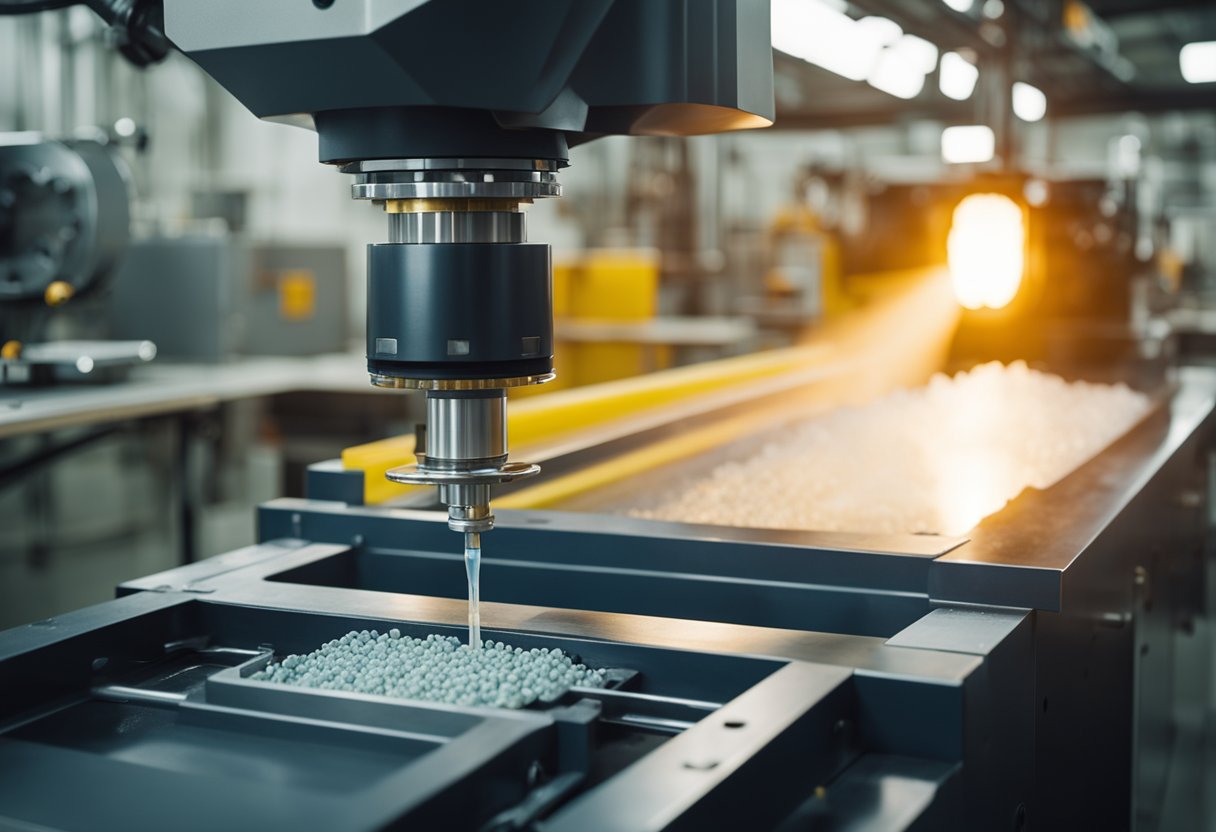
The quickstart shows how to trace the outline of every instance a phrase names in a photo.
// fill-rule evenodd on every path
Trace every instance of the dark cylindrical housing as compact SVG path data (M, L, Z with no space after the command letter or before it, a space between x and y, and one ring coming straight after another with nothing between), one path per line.
M405 379L439 380L513 378L546 374L552 370L552 310L549 245L522 243L487 243L395 244L372 244L368 248L367 342L369 373Z

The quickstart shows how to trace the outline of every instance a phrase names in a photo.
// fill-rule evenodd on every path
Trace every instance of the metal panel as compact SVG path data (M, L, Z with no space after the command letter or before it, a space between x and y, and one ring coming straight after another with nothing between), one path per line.
M526 819L581 787L592 797L567 809L579 829L615 828L594 806L600 798L617 805L624 794L646 824L629 828L678 828L677 819L728 819L735 826L761 817L741 796L765 788L765 818L775 823L807 799L815 781L828 781L856 752L837 725L851 718L850 669L542 635L512 634L514 643L560 646L597 665L626 663L641 669L641 690L617 693L588 691L552 710L515 712L439 705L342 692L301 690L241 678L266 661L266 653L237 668L218 669L212 655L258 656L248 648L267 638L291 650L346 629L376 625L366 618L243 607L227 596L221 604L166 591L140 593L104 606L75 623L100 625L68 637L59 656L45 645L31 653L40 660L75 664L89 655L131 652L131 631L140 631L148 642L120 663L81 662L86 671L58 695L0 710L0 763L21 775L0 780L0 813L12 822L61 827L100 826L200 829L287 821L301 829L370 829L404 821L423 828L480 828L496 811ZM641 743L616 762L608 723L628 728L634 714L680 706L682 691L702 696L693 719L666 741ZM61 800L59 782L82 780L71 801ZM29 652L0 653L0 673ZM402 624L410 634L453 628ZM231 571L212 578L215 585L240 583ZM215 650L204 643L223 643L239 649Z
M114 278L109 302L111 335L116 338L154 341L160 358L218 361L234 355L243 339L239 312L247 303L248 249L231 236L193 236L149 238L132 244Z
M930 594L937 601L1057 610L1083 605L1099 613L1119 608L1091 582L1069 574L1093 553L1092 561L1101 557L1098 538L1121 516L1128 517L1135 501L1155 479L1173 463L1174 470L1194 468L1197 450L1210 441L1211 417L1216 397L1216 379L1210 371L1183 370L1177 392L1158 410L1130 433L1046 491L1029 490L973 530L968 543L936 560L930 572ZM1192 506L1190 528L1194 528L1197 506ZM1124 542L1116 538L1109 545L1122 546Z
M341 352L349 348L347 253L342 245L308 245L277 243L257 243L250 248L249 303L242 313L246 320L245 336L240 350L247 355L318 355ZM307 297L293 304L283 293L290 295L292 282L303 288Z
M700 723L695 730L684 733L556 814L545 825L554 832L594 830L631 832L747 826L762 828L778 823L797 806L799 788L828 779L849 750L844 736L835 728L846 712L848 671L791 663ZM739 801L742 795L762 795L764 799Z
M932 557L956 541L916 537L872 538L688 525L544 512L503 513L483 561L487 599L546 606L668 616L889 636L929 611L924 589ZM335 572L320 578L284 573L281 580L326 583L369 589L460 597L464 593L456 541L435 513L278 500L261 507L258 532L266 540L283 534L333 542L360 541L344 576ZM831 548L843 540L857 549Z

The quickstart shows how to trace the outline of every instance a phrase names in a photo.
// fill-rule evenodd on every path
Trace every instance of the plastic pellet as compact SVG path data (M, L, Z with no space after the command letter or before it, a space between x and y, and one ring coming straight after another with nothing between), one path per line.
M1047 489L1122 435L1149 411L1150 398L1125 386L1075 382L1031 369L1023 362L992 362L952 376L936 375L922 388L897 391L860 407L845 407L785 428L767 438L724 450L728 459L699 480L689 481L625 510L633 516L664 520L736 526L882 534L920 533L963 534L1028 488Z
M519 709L539 700L549 703L557 699L571 687L604 687L604 673L576 664L560 650L524 650L490 640L474 651L455 638L432 634L423 639L411 638L393 627L385 637L375 631L353 631L306 655L290 655L252 675L252 679L294 686L386 695L466 706L492 706Z

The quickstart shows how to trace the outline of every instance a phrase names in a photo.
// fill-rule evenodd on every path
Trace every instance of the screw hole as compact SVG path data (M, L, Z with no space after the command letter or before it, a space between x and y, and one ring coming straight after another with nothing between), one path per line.
M319 9L325 9L330 8L333 4L335 0L313 0L313 5Z
M530 765L527 772L527 778L526 782L529 787L535 787L543 781L545 774L544 769L539 761L533 761Z
M724 723L724 727L731 729L738 729L742 728L747 724L741 720L729 720Z

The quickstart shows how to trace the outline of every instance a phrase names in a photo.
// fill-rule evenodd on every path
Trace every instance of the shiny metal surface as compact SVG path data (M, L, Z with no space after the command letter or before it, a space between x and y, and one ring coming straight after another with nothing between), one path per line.
M1202 522L1200 507L1204 486L1188 478L1192 473L1179 474L1185 478L1172 482L1162 473L1171 460L1199 455L1211 440L1216 393L1216 373L1206 369L1186 368L1179 371L1174 386L1146 419L1121 439L1046 491L1030 489L972 530L967 543L937 560L930 575L930 593L937 601L977 603L1116 615L1125 601L1096 589L1111 582L1108 576L1089 575L1106 556L1104 550L1120 549L1126 559L1131 541L1138 540L1146 556L1173 536L1193 530ZM1112 526L1112 520L1127 511L1135 499L1155 506L1151 521L1125 528ZM1134 564L1126 562L1120 582L1130 588ZM1114 569L1114 563L1105 559L1105 569Z
M554 160L515 158L408 158L404 159L376 159L353 161L340 167L342 173L374 173L403 171L468 170L556 171L560 165Z
M371 374L370 381L373 386L385 389L398 389L460 391L503 389L546 383L557 377L555 371L543 374L506 378L461 379L411 379L375 374Z
M925 828L1001 829L1020 822L1034 829L1150 828L1163 799L1161 781L1143 762L1151 751L1167 760L1179 731L1170 720L1173 639L1185 637L1179 623L1196 615L1186 600L1198 569L1194 547L1206 529L1202 474L1210 445L1216 373L1186 371L1164 395L1155 414L1094 460L1044 492L1027 494L978 529L970 541L909 537L902 552L892 539L698 526L556 512L506 513L487 561L485 620L495 630L814 661L850 668L858 703L857 726L869 752L960 762L951 790L966 797L967 814ZM242 571L198 565L128 585L127 590L169 587L224 605L396 621L423 621L460 627L468 615L456 585L458 555L445 541L444 518L423 512L282 499L262 508L258 525L264 538L327 540L334 546L267 544L268 556L246 556ZM848 779L826 783L825 804L896 808L850 789ZM899 802L906 807L921 803L920 789L948 771L928 771ZM874 771L857 788L885 781Z
M352 197L356 199L381 200L392 199L447 198L479 198L530 199L561 196L561 186L555 182L527 181L497 181L487 182L445 181L441 182L393 182L357 183L352 185Z
M302 358L249 358L222 365L192 365L153 361L133 369L130 379L119 386L27 389L0 387L0 439L15 436L114 421L143 418L198 409L212 408L223 402L292 392L315 391L378 394L361 381L364 357L354 353Z
M357 174L350 190L354 199L386 200L393 199L471 198L515 199L520 200L561 196L561 187L552 171L485 170L421 170L403 172L395 171Z
M481 548L480 534L493 529L494 517L488 507L488 495L482 500L473 500L466 502L455 500L445 500L449 505L449 529L465 534L465 549Z
M228 815L206 815L189 829L239 826L262 807L268 816L281 817L280 801L293 806L292 829L378 829L401 824L402 808L374 804L387 800L434 800L435 789L445 789L452 801L479 804L504 781L507 764L531 787L574 765L580 773L607 739L596 735L598 725L659 727L661 748L646 742L618 766L632 775L559 795L549 806L562 809L567 828L604 831L621 826L603 820L594 795L610 792L609 804L634 803L634 815L690 816L695 805L699 828L709 828L722 811L714 794L754 794L762 782L766 801L760 810L737 806L731 829L748 819L771 829L819 784L847 766L855 752L852 734L836 727L853 716L853 676L851 668L779 662L748 656L726 656L513 634L526 645L558 646L608 667L634 668L645 681L641 691L586 692L594 698L543 712L474 711L329 691L290 690L248 678L260 660L210 673L203 688L179 703L144 696L133 716L151 707L152 736L141 742L134 720L91 718L96 709L89 702L73 714L86 729L64 739L46 732L1 738L4 770L27 772L27 781L4 780L3 818L34 819L39 828L75 828L91 825L52 811L63 799L54 785L74 763L85 768L69 775L93 790L71 806L82 817L122 817L140 828L158 828L153 819L167 817L218 770L206 753L230 749L229 760L262 735L257 720L272 719L270 744L278 747L296 731L327 746L337 731L426 742L423 748L397 747L378 780L352 775L353 788L334 789L341 810L320 815L308 792L332 786L334 774L311 779L282 777L282 766L265 773L256 750L242 759L242 777L255 785L242 791L224 783L212 794ZM284 651L314 644L336 627L372 627L380 622L357 619L349 608L338 617L292 609L233 604L199 586L199 594L139 592L155 603L174 602L135 618L128 598L49 622L60 644L36 658L83 667L101 649L116 663L130 655L161 657L165 641L188 629L199 643L246 644L261 637ZM89 682L88 674L52 675L50 681L5 698L2 717L46 714ZM46 645L37 631L18 635L0 655L0 673L7 683L29 668L28 652ZM126 760L71 751L80 735L148 750L134 767ZM446 804L409 828L485 828L484 822L464 823L458 811ZM652 812L639 809L630 779L669 785L652 793ZM358 765L358 754L341 755L365 743L337 743L329 759L336 769ZM431 622L400 622L401 631L417 637L442 629ZM501 757L500 742L535 736L539 740ZM667 822L630 823L628 829L667 829ZM194 752L204 757L183 773L180 760ZM194 661L190 652L167 656L179 666ZM300 742L284 750L302 756L315 752ZM567 758L553 757L559 735L562 747L574 746ZM151 689L168 675L130 682ZM552 730L557 719L572 727L558 735ZM139 803L142 814L132 815L127 800ZM793 748L798 767L785 764ZM178 709L184 731L174 732ZM807 768L809 754L824 762ZM37 791L33 805L21 792Z
M524 243L526 239L526 221L518 203L560 194L553 163L535 160L417 159L348 164L346 170L357 174L351 193L355 198L384 200L389 219L389 241L396 244ZM390 471L387 476L397 482L438 486L440 502L449 506L449 527L458 532L479 534L493 528L494 517L489 507L490 486L539 473L538 465L506 464L508 451L505 407L507 387L546 381L553 375L506 379L398 379L372 374L373 386L428 390L426 450L418 455L418 464ZM468 342L448 341L448 356L457 360L468 352ZM442 395L439 391L492 391L493 395L477 396Z
M518 243L526 241L526 226L525 215L521 212L495 211L433 211L435 212L388 213L389 243Z
M427 395L426 410L427 425L426 444L426 463L427 467L478 468L495 467L505 459L508 454L505 391L499 391L499 395L456 397L433 394Z
M382 163L360 168L351 192L357 198L386 199L391 244L523 243L526 239L526 222L518 202L561 193L551 165L522 160L493 169L493 160L456 160L459 164L437 160L416 160L415 164ZM533 379L431 380L415 382L372 375L374 386L428 389L426 447L417 456L419 464L388 472L388 478L400 482L438 486L439 501L449 507L449 528L463 534L479 534L493 529L490 486L539 473L538 465L507 464L506 388ZM448 341L448 355L457 359L468 352L468 342ZM449 390L488 391L489 395L445 394Z
M486 600L508 603L888 637L931 611L925 588L933 558L951 543L917 536L883 540L699 526L691 527L621 518L533 511L504 511L498 521L487 564ZM339 543L361 538L369 580L355 583L361 589L454 597L458 573L441 553L417 560L413 552L445 553L453 549L442 513L350 506L335 502L279 500L261 507L258 526L265 541L290 535Z
M448 469L424 469L417 465L407 465L389 470L385 476L392 481L406 484L429 485L445 485L474 484L495 485L533 476L540 472L540 466L536 464L513 462L494 468L460 470Z
M983 662L975 655L931 649L891 647L881 638L669 618L488 602L482 600L482 615L496 630L555 634L685 650L775 657L854 667L879 676L909 675L947 685L959 684ZM225 602L272 609L303 609L322 614L355 615L392 621L423 621L460 627L467 623L467 603L461 599L317 586L271 580L276 575L332 557L342 546L281 542L253 546L224 557L238 557L246 567L234 572L208 560L123 584L126 591L170 586L203 598L222 591ZM381 509L380 513L419 514ZM0 633L0 648L4 647L4 633ZM135 599L157 594L141 593Z
M506 392L500 389L491 394L446 395L432 392L427 396L427 429L424 449L417 453L418 464L386 471L387 478L396 482L438 486L439 501L449 507L449 528L460 533L484 533L494 528L494 517L490 509L491 486L538 474L540 469L536 464L507 463Z
M986 604L1054 611L1079 606L1095 613L1116 615L1123 603L1093 590L1108 581L1084 578L1104 556L1100 551L1140 537L1145 553L1160 547L1165 538L1147 539L1160 522L1147 523L1140 530L1108 530L1109 523L1135 499L1172 459L1198 454L1209 437L1216 394L1216 374L1209 370L1181 370L1172 389L1159 392L1157 409L1119 441L1046 491L1029 489L962 539L918 536L906 540L949 541L931 567L928 591L936 603ZM638 499L639 482L631 481L602 488L559 506L565 511L529 511L526 515L560 523L569 530L590 529L606 519L624 529L663 529L675 538L696 539L704 535L733 539L742 534L789 541L792 545L841 550L891 551L894 538L855 534L736 529L618 517L606 518L584 512L602 512ZM536 456L552 476L616 455L644 450L647 442L660 440L713 416L674 409L651 420L632 423L626 436L607 431L584 444L557 444L551 449L537 449ZM738 415L741 430L771 430L793 417L804 403L788 389L769 397L757 396L752 403L723 400L721 413ZM1192 528L1198 516L1194 503L1203 490L1195 483L1177 482L1157 498L1175 530ZM668 465L647 474L645 488L653 491L703 467L719 464L721 457L711 454ZM1128 564L1126 582L1130 587L1132 564Z
M593 533L612 534L626 539L636 536L646 536L660 541L771 546L784 549L853 554L860 560L892 556L899 560L932 561L964 544L968 538L933 535L877 535L701 525L545 510L511 510L504 513L501 521L504 527L543 533L555 532L566 535ZM296 498L280 498L261 504L264 515L308 512L318 521L328 524L341 518L353 525L407 521L424 524L435 519L434 512L403 506L358 506ZM826 568L825 559L805 561L804 569L818 564ZM869 573L871 578L880 579L879 573Z
M490 485L463 482L449 485L442 484L437 486L440 502L449 506L449 526L453 520L457 521L477 523L486 519L494 521L488 505L491 494Z
M522 210L524 206L532 203L527 200L472 198L468 199L415 199L387 200L382 203L386 213L462 212L513 212Z

